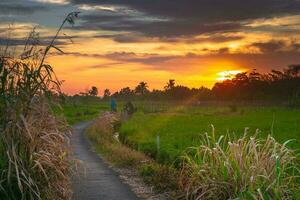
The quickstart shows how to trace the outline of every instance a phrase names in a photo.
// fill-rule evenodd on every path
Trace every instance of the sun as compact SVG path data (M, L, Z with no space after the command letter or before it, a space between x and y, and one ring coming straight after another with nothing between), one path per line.
M216 80L218 81L222 81L226 80L231 79L237 74L243 72L240 70L229 70L225 71L222 71L217 73L218 77Z

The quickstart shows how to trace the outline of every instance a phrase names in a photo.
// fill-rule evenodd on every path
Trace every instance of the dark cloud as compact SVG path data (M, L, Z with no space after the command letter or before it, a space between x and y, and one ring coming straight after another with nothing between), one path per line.
M197 43L206 42L219 43L233 41L240 40L244 38L243 36L233 36L215 35L211 35L213 36L199 38L195 37L164 37L160 38L156 37L147 37L143 35L136 34L124 33L125 34L120 34L102 35L94 36L97 38L108 38L120 43L138 43L157 42L178 43L178 42L189 43Z
M153 65L165 62L172 59L176 58L178 56L164 56L157 54L137 54L133 52L115 52L104 54L91 54L75 52L68 52L64 54L66 55L70 55L80 57L85 57L102 58L106 58L111 60L118 61L119 65L121 63L136 63L149 65ZM56 53L57 54L61 55L59 54L61 53Z
M1 37L0 35L0 46L22 46L26 44L27 38L15 38ZM31 39L29 43L30 44L35 44L41 46L45 46L49 45L52 39L52 37L42 37L37 40L32 41ZM70 43L71 42L69 37L67 36L58 36L56 41L55 41L54 45L65 45Z
M0 2L0 13L6 15L20 15L20 16L24 15L28 15L32 14L37 11L44 11L49 9L43 5L28 3L28 2L26 3L18 1L14 2L15 1L10 2L5 0Z
M296 43L289 43L285 41L279 40L270 40L272 41L264 42L260 42L254 43L248 46L250 47L254 47L258 48L261 52L265 54L269 53L284 52L284 51L297 52L300 48L300 44Z
M151 16L157 16L178 19L188 19L193 20L197 18L199 22L206 23L212 23L210 22L218 23L221 21L236 21L264 17L268 17L280 14L284 14L299 13L300 3L298 0L251 0L247 1L237 0L174 0L167 0L116 0L70 0L76 4L105 5L124 6L147 14Z
M139 67L135 70L143 70L147 69L156 70L189 73L191 68L204 67L210 67L206 64L210 62L216 63L219 61L230 60L237 65L243 68L248 69L256 68L264 71L268 71L271 69L281 69L286 66L291 64L300 63L300 53L295 51L267 52L262 54L244 53L230 53L228 48L222 48L214 51L207 50L207 54L188 53L185 55L178 55L168 56L156 54L137 54L133 52L114 52L103 54L88 54L76 52L69 52L64 55L68 55L84 57L103 58L110 60L110 62L102 64L90 66L79 70L84 70L92 68L107 68L112 67L114 68L119 67L123 68L125 63L132 63L143 64L143 67ZM198 63L199 66L189 65L189 63Z
M108 58L115 60L127 62L139 63L148 65L152 65L161 64L165 62L173 59L177 57L175 56L164 56L157 54L148 54L138 55L132 52L113 52L115 53L106 54L105 57Z
M101 14L92 14L86 15L81 18L84 22L78 27L82 29L95 30L120 31L135 32L140 33L146 36L151 37L176 37L201 34L214 33L231 32L237 30L242 27L240 23L230 22L222 22L210 24L203 24L199 23L195 20L165 20L153 19L143 18L118 14L112 15L108 15L103 13Z
M141 33L147 36L156 37L164 37L185 36L210 33L233 31L238 30L243 27L245 20L251 20L259 18L267 18L276 16L296 14L300 13L300 1L296 0L251 0L247 1L235 0L171 0L155 0L151 1L135 0L112 0L108 1L102 0L71 0L76 4L85 4L107 6L115 6L124 8L109 14L101 12L89 14L83 17L84 22L82 26L88 29L100 29L114 31L128 31ZM125 12L124 7L131 11L133 10L137 12Z
M292 45L291 45L293 49L298 50L300 50L300 43L292 43Z

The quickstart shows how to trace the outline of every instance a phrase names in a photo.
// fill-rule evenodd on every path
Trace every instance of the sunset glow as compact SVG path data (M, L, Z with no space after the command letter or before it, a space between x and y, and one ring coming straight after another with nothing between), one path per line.
M278 4L271 5L267 4L260 5L260 1L238 2L230 0L226 4L224 0L212 5L209 0L189 0L188 7L185 1L177 1L173 3L163 0L158 4L152 4L146 1L114 1L48 0L22 0L22 12L13 8L20 6L18 0L5 0L0 2L0 11L5 14L0 16L0 42L11 35L15 36L9 43L21 49L30 30L35 27L40 34L40 38L47 44L68 12L76 10L81 12L73 27L69 26L64 29L56 44L65 54L53 51L51 55L45 60L53 66L59 78L64 80L63 91L70 94L76 94L93 85L98 87L101 92L106 88L116 91L127 86L133 88L141 81L146 81L151 89L162 89L167 80L175 79L177 84L198 88L204 86L211 88L216 82L231 78L236 74L245 71L249 71L254 68L263 73L272 69L280 69L288 65L300 62L300 26L298 22L300 18L298 6L300 2L292 0L279 0ZM285 7L296 8L289 10ZM260 8L251 10L247 8ZM7 30L8 25L11 29Z
M237 74L243 72L239 70L230 70L228 71L224 71L217 73L218 77L216 80L221 81L228 80L226 79L231 79Z

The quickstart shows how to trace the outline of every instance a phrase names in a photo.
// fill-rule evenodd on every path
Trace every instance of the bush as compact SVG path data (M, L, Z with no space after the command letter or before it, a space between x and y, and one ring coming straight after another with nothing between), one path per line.
M202 144L198 147L191 148L184 153L180 181L180 185L189 199L260 199L298 199L300 194L299 191L300 187L298 178L299 174L298 159L293 151L286 147L287 143L283 144L278 143L270 135L264 140L253 137L248 138L246 135L239 139L235 139L231 140L229 136L224 137L222 136L217 140L213 136L211 137L206 134L201 141Z
M116 124L119 124L119 117L114 114L108 113L104 113L87 129L86 133L95 148L102 153L107 160L116 166L121 167L134 167L138 166L143 162L145 162L149 159L141 153L133 150L119 142L115 137L115 128Z
M172 166L162 165L153 162L151 163L142 165L139 169L139 171L141 175L147 183L154 185L156 190L162 191L167 190L171 190L169 189L176 191L178 188L177 180L178 176L178 171L174 168Z
M0 115L0 172L0 199L27 199L31 200L42 199L71 199L71 190L69 177L71 170L71 162L68 155L67 138L64 120L57 120L50 109L51 96L59 94L60 83L56 78L51 66L43 62L51 48L60 50L54 46L54 42L63 26L66 22L73 22L73 18L79 13L70 13L62 24L56 35L48 46L42 52L38 44L37 34L34 29L30 34L26 42L23 53L19 56L14 57L6 51L0 53L0 106L1 110Z

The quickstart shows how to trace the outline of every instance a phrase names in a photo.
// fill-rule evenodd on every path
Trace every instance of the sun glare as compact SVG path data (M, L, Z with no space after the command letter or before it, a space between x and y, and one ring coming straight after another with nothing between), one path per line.
M222 81L226 80L231 79L237 74L243 72L240 70L229 70L225 71L222 71L217 73L218 77L216 80L218 81Z

